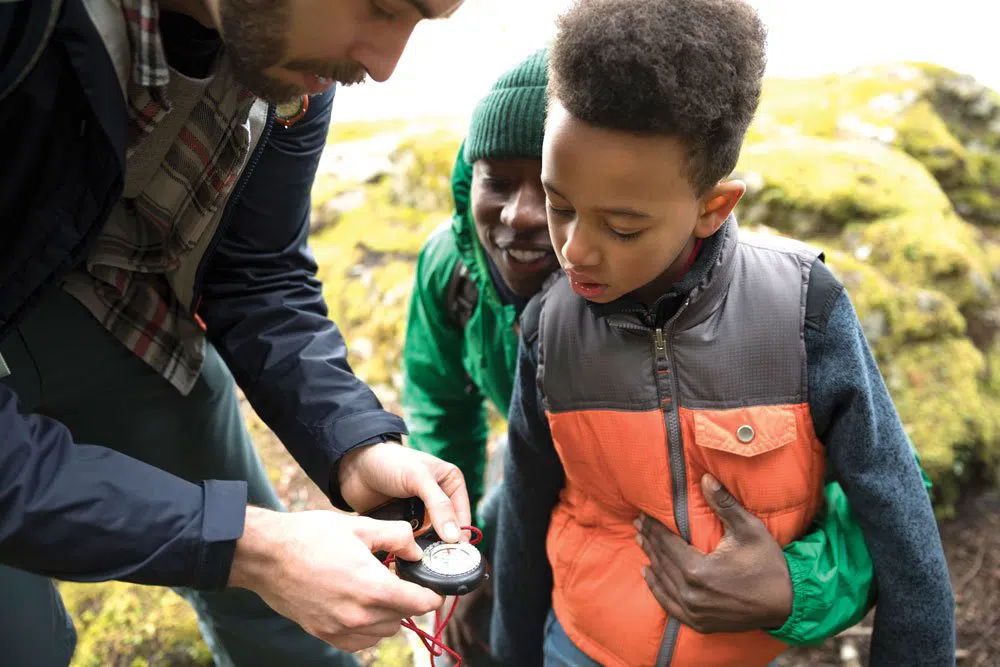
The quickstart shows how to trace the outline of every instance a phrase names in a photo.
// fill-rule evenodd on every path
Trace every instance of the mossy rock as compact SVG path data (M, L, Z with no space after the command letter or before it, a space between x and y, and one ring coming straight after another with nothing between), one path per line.
M880 361L890 358L901 346L912 343L953 338L965 334L966 324L956 304L946 293L913 285L893 283L870 264L843 252L832 250L826 252L826 260L831 269L844 284L857 312L859 320L876 357Z
M411 137L404 141L391 157L394 168L393 174L392 201L397 206L411 207L424 211L441 211L450 209L452 205L450 182L452 170L461 140L460 136L449 130L440 130L428 135Z
M985 356L966 338L953 338L940 341L911 344L902 347L880 366L908 434L921 457L922 465L934 482L938 509L943 516L950 514L961 492L962 484L972 475L973 462L996 462L998 452L998 404L994 393L982 381L986 364Z
M875 222L862 228L856 236L849 235L849 243L870 254L869 261L891 280L900 284L930 287L946 293L962 310L991 307L995 300L995 289L988 256L984 249L984 238L980 230L953 215L937 215L913 213Z
M751 142L797 134L825 137L858 137L878 141L903 150L924 164L939 182L962 216L978 223L1000 224L1000 95L966 76L938 66L912 63L900 63L861 68L849 74L794 80L771 79L765 83L761 106L748 137Z
M185 601L168 589L141 586L118 582L87 584L63 582L58 585L64 601L76 625L78 641L71 667L192 667L213 665L212 657L200 634L195 614Z
M734 175L747 181L747 192L737 209L740 219L746 223L766 225L799 238L829 237L838 235L846 225L914 212L931 215L951 212L951 204L932 176L920 163L903 153L873 142L832 140L800 136L751 144L744 149Z

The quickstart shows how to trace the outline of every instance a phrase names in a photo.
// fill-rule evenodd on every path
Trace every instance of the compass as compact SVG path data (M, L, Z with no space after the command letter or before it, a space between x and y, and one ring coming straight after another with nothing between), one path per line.
M403 579L430 589L441 595L448 596L464 595L476 589L488 577L486 563L478 549L468 542L452 543L444 542L433 530L424 503L417 497L394 499L365 513L366 516L380 520L404 521L410 524L417 543L424 553L421 561L409 561L395 557L396 573ZM384 563L390 554L385 552L377 552L376 557Z
M417 539L417 543L423 549L423 558L419 561L407 561L397 557L396 562L397 574L403 579L430 589L441 595L447 596L464 595L476 589L487 577L484 559L476 547L468 543L448 543L440 540L432 530Z

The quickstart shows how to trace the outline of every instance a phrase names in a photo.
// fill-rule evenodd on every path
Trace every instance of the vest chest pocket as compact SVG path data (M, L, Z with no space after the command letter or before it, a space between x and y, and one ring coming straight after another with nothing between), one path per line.
M696 488L704 472L712 474L749 510L759 515L778 514L813 504L820 493L825 472L825 452L815 436L807 404L795 405L759 406L726 410L683 410L685 449L692 486Z

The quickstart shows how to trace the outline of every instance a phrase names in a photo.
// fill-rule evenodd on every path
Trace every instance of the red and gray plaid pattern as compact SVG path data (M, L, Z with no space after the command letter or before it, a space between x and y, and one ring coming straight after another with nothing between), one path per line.
M189 392L198 378L204 358L204 334L188 304L181 302L173 286L180 272L190 278L192 264L201 260L197 253L205 234L214 234L220 214L247 156L250 140L249 113L255 97L235 82L224 58L220 61L211 82L168 148L157 170L135 198L122 200L106 224L85 266L69 277L64 288L82 302L109 331L183 393ZM159 31L159 8L156 0L120 0L126 22L133 66L126 93L130 119L128 155L136 154L172 108L166 94L170 74Z

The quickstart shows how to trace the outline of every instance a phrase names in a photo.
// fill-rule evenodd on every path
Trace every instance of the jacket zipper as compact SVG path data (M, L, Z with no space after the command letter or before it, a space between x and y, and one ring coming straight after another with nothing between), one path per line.
M247 165L235 187L232 195L228 200L220 222L210 243L202 257L201 262L197 270L192 292L192 313L196 312L201 300L201 287L205 272L210 259L219 244L231 218L233 209L255 168L265 147L274 123L275 115L275 105L268 105L265 125Z
M667 443L672 485L673 513L679 534L686 542L691 543L686 472L686 464L680 430L678 403L677 399L679 387L673 363L671 336L674 323L690 302L688 297L664 327L656 328L654 332L654 341L656 353L656 383L667 430ZM680 627L680 622L671 616L666 626L656 662L656 667L668 667L671 663ZM662 368L669 377L669 396L664 396L659 377ZM664 399L669 399L669 408L663 405Z

